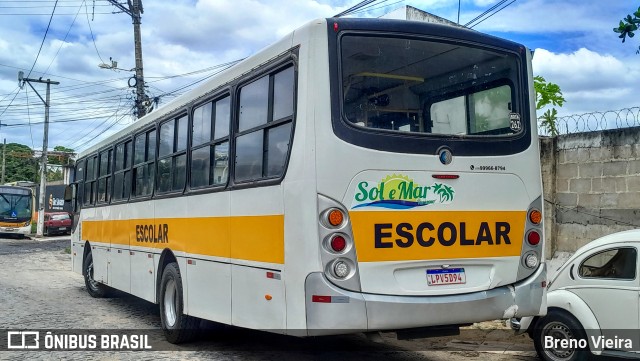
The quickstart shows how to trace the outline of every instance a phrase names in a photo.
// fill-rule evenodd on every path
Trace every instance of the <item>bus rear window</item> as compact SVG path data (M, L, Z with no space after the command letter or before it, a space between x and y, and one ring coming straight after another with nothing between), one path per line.
M347 35L341 38L342 102L342 112L347 121L355 126L388 131L443 135L478 136L507 136L521 132L519 99L515 98L519 72L517 56L511 53L483 49L466 45L420 39L354 35Z

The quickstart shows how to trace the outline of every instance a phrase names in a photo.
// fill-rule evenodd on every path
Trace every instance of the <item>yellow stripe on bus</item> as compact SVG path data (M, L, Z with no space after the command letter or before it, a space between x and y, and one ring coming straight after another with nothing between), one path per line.
M86 220L82 222L82 239L96 242L109 243L116 245L138 246L161 249L167 248L192 254L280 264L284 264L284 215L270 215L268 216L247 216L225 217L139 219L123 220L92 221Z
M494 257L518 256L521 252L526 215L526 211L424 211L420 212L402 211L351 211L350 215L357 255L359 262L371 262L417 260Z

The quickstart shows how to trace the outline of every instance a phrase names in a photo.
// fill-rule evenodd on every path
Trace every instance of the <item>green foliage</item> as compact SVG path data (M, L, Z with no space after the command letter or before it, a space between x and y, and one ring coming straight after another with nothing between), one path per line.
M620 34L618 38L621 38L623 43L624 43L627 37L633 38L635 34L634 31L637 31L640 23L640 6L637 11L633 13L633 15L630 14L620 21L618 28L613 28L613 31ZM640 46L636 53L640 55Z
M545 78L541 76L534 76L534 86L536 93L536 109L539 110L547 105L551 105L561 107L565 101L560 87L556 84L547 82ZM558 134L556 125L557 117L557 112L555 108L551 108L545 112L542 117L541 125L550 135L555 136Z
M70 163L70 159L74 152L73 149L62 146L55 146L53 150L56 154L49 156L47 160L48 164L64 165Z
M551 83L546 81L544 77L540 76L534 76L534 86L536 93L536 109L538 110L550 104L561 107L565 101L562 92L560 88L557 84Z
M28 181L37 182L37 161L34 157L34 154L32 149L25 145L14 143L7 143L6 146L5 178L5 183L16 181Z
M543 114L541 122L541 126L550 134L555 137L558 133L556 124L557 116L557 112L555 108L553 108L548 110Z

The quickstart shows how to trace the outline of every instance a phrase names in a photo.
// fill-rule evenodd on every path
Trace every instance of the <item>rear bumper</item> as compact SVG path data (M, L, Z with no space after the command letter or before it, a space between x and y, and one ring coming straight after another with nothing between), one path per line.
M312 273L307 277L305 286L306 296L306 312L308 335L325 335L367 331L388 330L433 326L462 324L515 317L536 316L546 313L546 304L545 299L546 288L542 287L542 282L546 280L546 266L543 262L533 275L519 283L490 290L465 294L442 296L397 296L366 294L348 291L338 288L325 279L322 273ZM331 296L331 302L312 302L313 295L324 296Z

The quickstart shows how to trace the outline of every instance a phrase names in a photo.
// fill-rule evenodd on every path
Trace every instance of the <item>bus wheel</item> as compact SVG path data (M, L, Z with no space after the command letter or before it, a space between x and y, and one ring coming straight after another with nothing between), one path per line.
M176 262L167 265L164 270L162 276L159 301L160 305L160 312L162 328L166 338L170 343L177 344L189 341L194 338L198 329L199 319L183 314L184 305L183 290L180 272Z
M108 292L108 287L98 282L94 278L94 267L91 250L85 256L83 263L83 273L86 287L88 292L92 297L97 298L102 298L107 296Z

